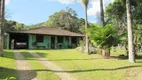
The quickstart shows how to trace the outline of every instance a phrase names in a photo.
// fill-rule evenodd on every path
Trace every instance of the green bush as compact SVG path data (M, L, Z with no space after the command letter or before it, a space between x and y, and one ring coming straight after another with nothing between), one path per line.
M16 78L14 77L8 77L4 80L16 80Z
M118 37L116 29L110 25L107 25L104 27L93 25L91 27L87 29L87 33L91 42L92 42L94 46L96 46L101 50L100 53L104 55L109 56L110 54L110 47L112 46L116 46L119 40L119 37Z

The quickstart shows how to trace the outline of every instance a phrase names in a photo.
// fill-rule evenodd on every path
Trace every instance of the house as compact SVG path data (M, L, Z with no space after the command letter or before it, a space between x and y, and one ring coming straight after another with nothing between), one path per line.
M78 46L80 40L83 39L84 35L82 34L80 34L72 32L65 30L54 28L40 27L42 28L32 29L34 30L18 31L14 31L8 32L7 43L7 49L63 49L74 48Z

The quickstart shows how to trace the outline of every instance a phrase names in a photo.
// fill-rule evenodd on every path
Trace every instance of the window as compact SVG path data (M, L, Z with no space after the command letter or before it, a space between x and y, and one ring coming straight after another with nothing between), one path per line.
M43 42L43 35L36 35L36 41L39 42Z

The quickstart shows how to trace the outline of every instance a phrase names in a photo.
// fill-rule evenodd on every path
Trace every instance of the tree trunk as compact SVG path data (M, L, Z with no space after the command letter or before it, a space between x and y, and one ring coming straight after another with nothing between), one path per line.
M85 29L89 28L88 27L88 23L87 10L87 5L85 8ZM89 41L87 33L86 36L86 51L84 52L89 53Z
M106 49L100 48L99 50L99 54L103 56L105 58L109 58L110 56L110 49Z
M3 46L4 32L4 26L3 28L4 24L4 14L5 4L5 0L0 0L0 56L4 55L3 54Z
M101 24L103 27L105 23L104 22L104 13L103 4L103 0L100 0L100 8L101 20Z
M135 56L134 49L133 34L132 27L131 12L130 5L130 0L126 0L127 16L127 20L128 34L128 42L129 56L129 62L133 62L134 64L135 60Z

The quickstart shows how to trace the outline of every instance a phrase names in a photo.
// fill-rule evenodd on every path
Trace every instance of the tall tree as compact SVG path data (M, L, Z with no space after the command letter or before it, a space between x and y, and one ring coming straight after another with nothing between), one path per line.
M104 13L103 4L103 0L100 0L100 7L101 19L101 25L104 26L105 25L104 22Z
M2 56L3 52L3 46L4 32L4 27L3 29L4 23L4 14L5 4L5 0L0 0L0 56Z
M127 31L127 22L126 7L126 0L115 0L114 2L109 4L106 8L105 11L107 18L109 22L107 23L113 24L113 26L117 27L119 34L120 35L122 35L124 37L126 38L123 38L120 44L121 46L125 46L125 50L126 50L128 56L128 39L126 29ZM131 14L133 26L134 43L135 49L134 47L135 51L134 49L135 53L136 53L142 49L141 44L142 46L142 36L141 38L142 34L141 36L142 26L141 28L142 24L141 26L142 22L142 1L140 0L130 0L131 4L130 3L131 7Z
M88 24L88 20L87 11L89 0L82 0L82 3L84 7L85 11L85 27L87 31ZM89 41L87 33L86 36L86 48L85 52L88 53L89 53Z
M128 41L129 55L129 62L135 62L135 53L134 49L133 36L132 25L131 14L130 1L131 0L126 0L127 16L127 20L128 34Z

